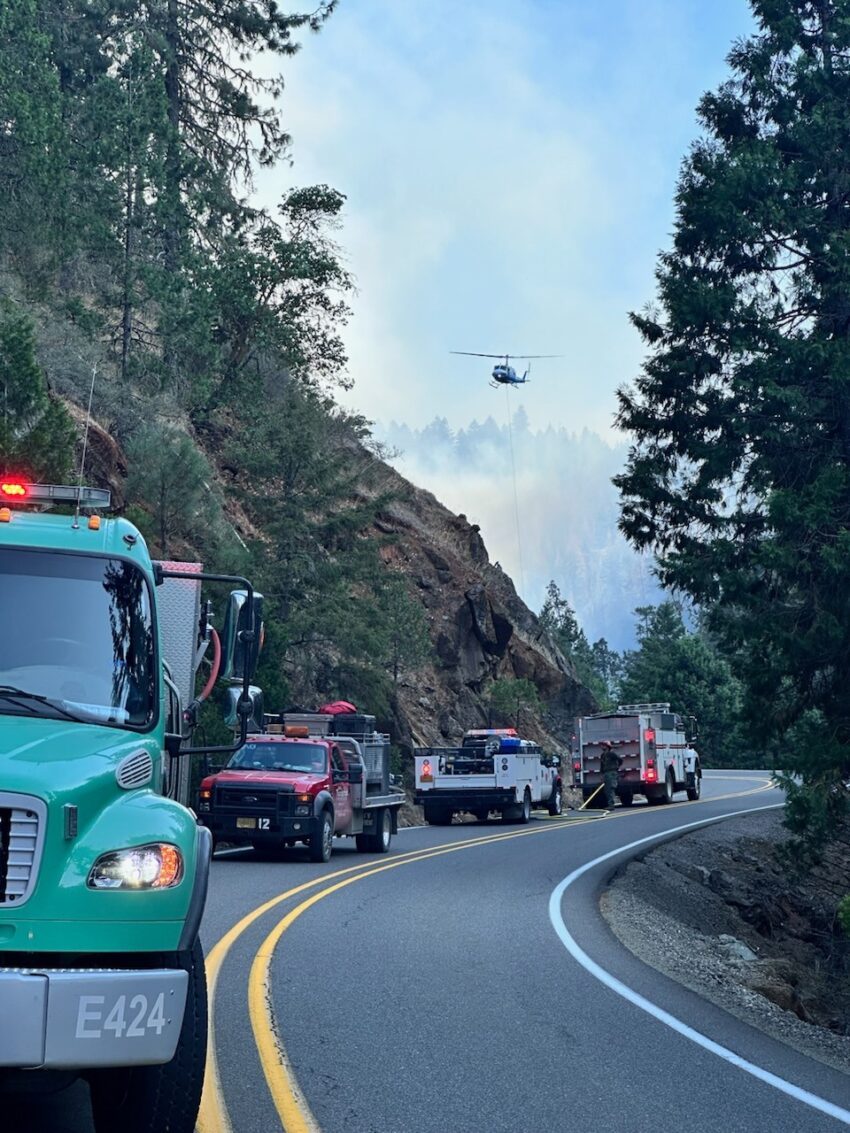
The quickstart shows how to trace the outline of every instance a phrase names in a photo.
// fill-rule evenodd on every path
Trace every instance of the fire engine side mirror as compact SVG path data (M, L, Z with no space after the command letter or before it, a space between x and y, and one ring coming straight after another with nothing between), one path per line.
M686 738L688 743L694 742L698 737L698 730L696 718L692 715L687 717Z
M258 687L252 685L249 689L250 707L246 704L247 732L262 732L264 728L264 703L262 690ZM227 726L235 730L240 728L243 712L240 703L243 691L241 686L232 686L225 690L226 699L225 706L225 722Z
M249 605L247 590L233 590L228 597L221 635L222 651L222 662L220 676L225 679L243 680L247 673L249 681L255 673L263 638L263 624L262 619L263 595L253 592L253 611Z
M348 767L348 772L349 782L354 783L362 783L362 777L363 769L361 763L350 763Z

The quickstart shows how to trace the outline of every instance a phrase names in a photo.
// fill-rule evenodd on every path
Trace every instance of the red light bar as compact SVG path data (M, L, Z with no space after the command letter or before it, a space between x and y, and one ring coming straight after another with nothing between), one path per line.
M28 494L27 485L21 481L15 480L0 482L0 494L6 497L24 497Z

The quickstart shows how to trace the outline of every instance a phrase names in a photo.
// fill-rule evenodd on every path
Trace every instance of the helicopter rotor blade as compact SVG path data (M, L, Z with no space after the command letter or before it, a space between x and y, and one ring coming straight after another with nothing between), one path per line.
M509 356L503 353L497 354L457 351L449 351L450 354L457 355L491 358L497 358L499 359L509 357Z
M457 355L491 358L510 360L511 359L520 359L524 360L535 359L544 359L561 358L565 357L564 355L548 354L523 355L519 354L511 354L503 352L498 354L494 353L488 353L457 351L449 351L450 354Z

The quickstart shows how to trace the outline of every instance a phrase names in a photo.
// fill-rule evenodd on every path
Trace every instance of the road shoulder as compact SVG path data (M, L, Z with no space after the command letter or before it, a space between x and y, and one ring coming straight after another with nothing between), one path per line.
M685 835L639 855L617 872L601 899L601 911L617 937L638 958L746 1022L846 1075L850 1066L850 943L835 925L834 908L840 896L850 890L850 864L845 846L839 845L819 868L791 881L774 859L774 849L785 839L780 812L772 811L729 820Z

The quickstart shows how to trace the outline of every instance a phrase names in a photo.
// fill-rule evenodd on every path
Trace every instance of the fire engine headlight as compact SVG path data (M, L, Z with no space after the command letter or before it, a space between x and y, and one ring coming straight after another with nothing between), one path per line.
M295 807L295 814L299 816L305 816L310 814L310 807L306 805L300 805Z
M90 872L87 883L88 887L100 890L145 890L170 888L179 884L183 876L183 858L178 848L170 844L155 843L111 852L99 856Z

